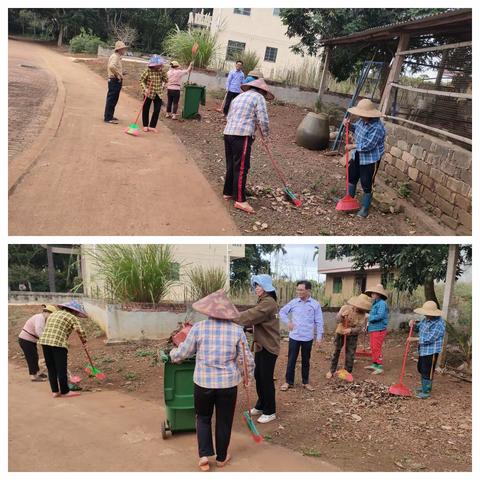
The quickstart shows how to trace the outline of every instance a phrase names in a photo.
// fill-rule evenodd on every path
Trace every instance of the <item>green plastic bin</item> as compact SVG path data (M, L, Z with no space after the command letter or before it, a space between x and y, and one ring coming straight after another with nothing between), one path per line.
M168 432L173 433L179 431L196 431L196 426L194 404L194 389L193 376L195 365L195 358L188 359L178 364L172 363L169 358L164 360L164 397L166 414L166 418L161 427L162 439L168 439Z
M206 92L205 86L203 86L192 84L187 84L184 88L184 104L182 112L182 117L185 119L190 119L194 118L197 119L201 118L199 111L199 107L200 103L205 106Z

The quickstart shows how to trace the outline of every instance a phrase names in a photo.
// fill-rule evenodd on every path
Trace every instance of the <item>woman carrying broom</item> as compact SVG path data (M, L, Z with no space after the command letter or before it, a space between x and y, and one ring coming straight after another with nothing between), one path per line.
M244 348L247 342L243 329L231 321L239 317L239 312L227 297L223 290L219 290L192 304L192 309L208 316L207 320L196 323L189 332L184 342L170 352L171 361L177 363L196 354L196 361L194 373L194 402L196 417L196 427L199 456L199 466L202 471L208 471L210 467L208 457L216 455L216 467L224 467L232 459L228 453L237 395L237 386L241 382L243 373L243 362L246 361L249 374L253 373L253 357L248 348ZM215 449L212 437L212 419L214 408L216 417L215 428Z
M87 315L82 305L75 301L70 302L58 305L59 310L54 312L49 316L44 330L38 341L42 347L53 397L74 397L81 394L78 392L70 391L68 380L68 373L67 369L68 361L68 339L73 330L76 330L80 337L82 343L86 344L86 334L79 321L78 317L86 319Z
M189 73L193 67L193 60L189 65L187 69L180 69L180 64L174 60L169 63L171 67L167 73L168 80L167 85L167 99L166 118L172 118L173 120L177 120L177 111L180 98L180 94L182 81L182 77Z

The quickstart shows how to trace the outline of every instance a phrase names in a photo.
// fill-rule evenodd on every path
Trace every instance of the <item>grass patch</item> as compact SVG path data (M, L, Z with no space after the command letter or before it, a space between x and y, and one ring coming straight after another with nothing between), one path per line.
M149 350L140 349L135 352L135 356L138 357L144 357L155 356L156 354L156 352Z
M321 453L317 450L313 448L307 448L302 450L302 453L306 456L316 457L320 457L321 455Z
M127 380L132 381L137 379L138 377L136 373L134 372L128 372L124 375L124 379Z

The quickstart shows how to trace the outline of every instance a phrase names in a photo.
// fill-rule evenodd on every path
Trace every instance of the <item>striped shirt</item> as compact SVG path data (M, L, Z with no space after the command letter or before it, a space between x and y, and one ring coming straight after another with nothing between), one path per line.
M269 132L269 119L267 109L266 101L263 95L253 90L248 90L235 98L231 103L227 119L227 123L223 133L226 135L249 136L253 136L257 125L258 125L264 137L267 137Z
M386 132L383 123L378 119L372 119L366 123L363 119L359 119L356 123L351 124L350 128L354 134L356 149L351 151L351 158L355 158L355 152L359 152L359 159L360 165L365 165L375 163L380 160L384 153L384 145Z
M196 323L191 329L184 342L170 352L171 361L177 363L196 354L196 361L193 379L194 383L204 388L228 388L238 385L241 381L243 374L243 359L242 342L245 346L245 352L249 376L253 375L254 360L249 348L245 334L240 326L230 321L208 318L207 320Z
M63 310L59 310L51 314L48 318L43 332L38 341L38 344L58 347L62 347L68 349L68 339L73 330L77 331L83 341L86 341L86 335L77 317L69 312Z
M237 70L233 70L229 72L226 83L226 90L231 92L240 93L241 91L240 85L244 82L245 76L244 72L242 70L238 71Z
M322 340L323 330L323 317L320 305L316 300L311 297L305 300L298 298L294 299L280 309L279 314L280 320L284 323L288 323L289 319L287 315L291 315L291 320L294 327L290 332L289 337L297 341L311 341L314 337L314 331L316 326L316 335L317 341Z
M140 83L142 87L144 92L149 91L149 94L147 95L150 99L154 99L157 94L160 98L161 97L165 89L166 84L168 80L166 72L163 69L159 71L155 71L149 68L145 69L140 78Z
M421 320L416 326L415 330L419 332L419 355L422 356L432 355L441 352L445 333L445 322L442 317L435 317L429 321L425 316Z

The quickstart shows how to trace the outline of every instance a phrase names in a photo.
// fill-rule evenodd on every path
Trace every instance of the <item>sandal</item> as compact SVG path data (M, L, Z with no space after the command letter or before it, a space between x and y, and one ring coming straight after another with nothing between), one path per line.
M222 468L222 467L226 466L226 465L231 459L230 455L227 454L227 456L225 460L221 462L220 461L216 461L216 465L218 468Z
M333 375L334 374L330 371L328 371L325 376L327 379L331 379Z
M152 127L149 127L149 131L152 132L157 133L157 129Z
M208 457L201 457L198 464L201 471L208 471L210 468Z
M309 384L305 384L304 383L303 388L311 392L315 391L315 388L313 387Z
M254 209L247 203L246 206L242 205L238 202L235 202L234 207L235 208L245 212L249 214L254 214L256 213Z
M286 391L290 388L292 388L292 386L290 384L286 383L284 383L280 388L281 391Z
M234 197L230 195L223 195L223 199L226 201L228 201L232 199Z
M145 132L148 132L149 130L149 128L148 127L144 127L141 129Z
M116 124L120 123L117 121L119 120L112 119L110 120L106 120L105 123Z

